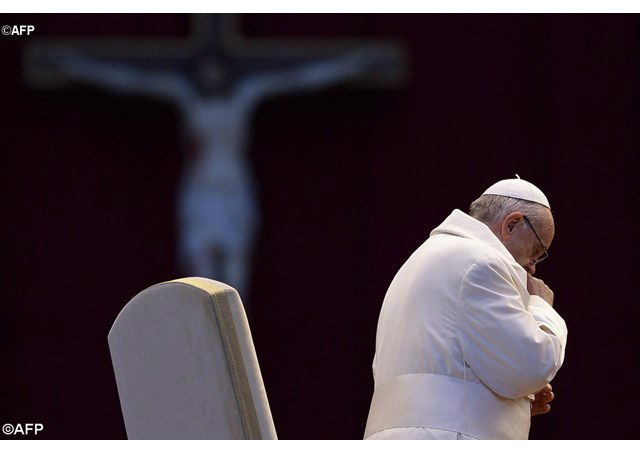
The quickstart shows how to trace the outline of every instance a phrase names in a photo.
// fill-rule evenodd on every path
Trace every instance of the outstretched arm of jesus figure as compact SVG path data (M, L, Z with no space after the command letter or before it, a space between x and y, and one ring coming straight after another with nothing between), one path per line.
M237 93L237 100L244 104L249 106L266 97L273 96L290 92L318 90L343 82L360 78L375 70L383 62L383 58L374 50L365 48L336 58L303 64L288 70L259 73L247 77L241 83Z
M67 54L59 57L50 63L63 75L74 81L86 83L118 93L139 95L163 99L180 104L188 102L192 95L192 91L185 80L180 75L169 72L155 72L128 64L103 60L75 54Z

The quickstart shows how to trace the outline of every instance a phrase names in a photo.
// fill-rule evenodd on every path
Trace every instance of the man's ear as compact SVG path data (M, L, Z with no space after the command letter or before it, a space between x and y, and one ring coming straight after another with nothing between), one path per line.
M508 238L512 234L514 229L516 225L523 221L523 214L520 212L514 212L505 217L502 224L502 231L503 238Z

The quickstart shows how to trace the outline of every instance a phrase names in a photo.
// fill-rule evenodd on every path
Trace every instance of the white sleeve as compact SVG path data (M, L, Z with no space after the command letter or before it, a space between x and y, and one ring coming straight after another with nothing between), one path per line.
M562 359L563 361L567 338L567 328L565 322L555 310L545 301L540 297L535 295L531 295L527 309L535 318L539 327L551 334L559 338L563 346L562 351L563 354Z
M538 391L553 379L563 362L567 333L566 325L560 316L545 302L532 296L527 310L506 268L498 259L485 257L478 260L468 269L461 286L458 303L458 333L466 362L482 382L498 395L512 399L520 398Z

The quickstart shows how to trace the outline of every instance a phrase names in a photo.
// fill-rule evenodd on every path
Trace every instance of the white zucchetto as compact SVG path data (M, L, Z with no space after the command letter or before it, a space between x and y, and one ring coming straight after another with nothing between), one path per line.
M494 184L485 191L482 195L498 195L529 201L541 204L551 209L548 199L540 189L531 183L522 179L516 174L517 178L502 180Z

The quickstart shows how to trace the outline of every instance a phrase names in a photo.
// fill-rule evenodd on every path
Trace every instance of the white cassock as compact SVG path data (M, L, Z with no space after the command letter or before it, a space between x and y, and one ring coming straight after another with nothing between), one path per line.
M528 439L531 396L552 380L563 362L567 335L566 324L557 312L541 298L528 293L526 272L486 225L456 209L412 255L397 273L386 294L379 319L373 368L375 389L364 439L453 439L468 438L491 439Z

